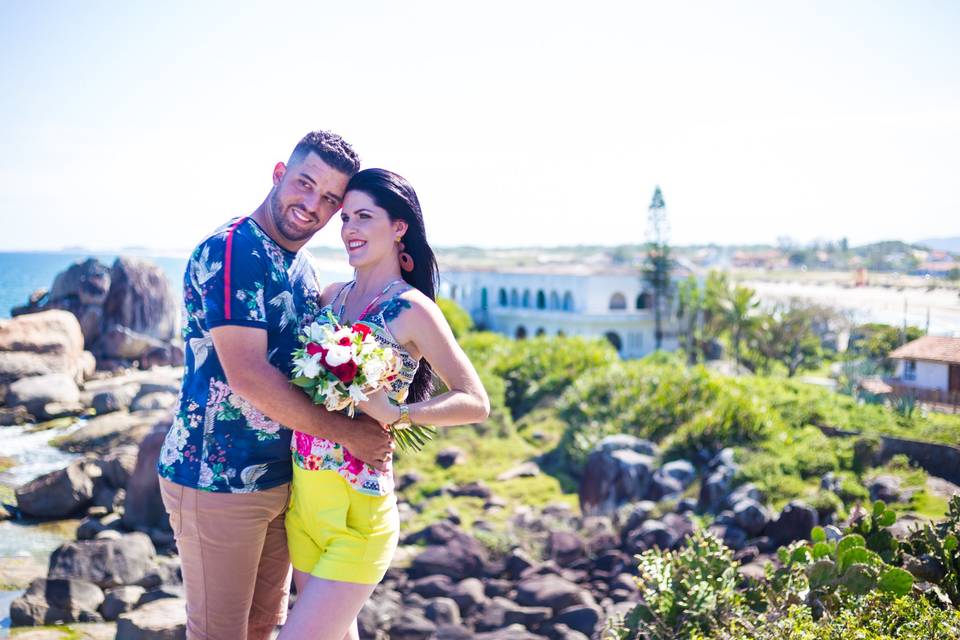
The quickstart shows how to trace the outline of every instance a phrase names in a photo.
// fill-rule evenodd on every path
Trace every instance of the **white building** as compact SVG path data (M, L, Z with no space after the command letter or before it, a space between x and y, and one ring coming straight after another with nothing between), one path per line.
M947 393L960 393L960 338L933 336L924 336L902 346L890 353L890 358L896 360L895 378L897 383L919 389L940 391Z
M488 270L458 270L444 271L441 278L441 294L454 300L469 312L477 326L517 338L540 335L556 335L606 337L624 358L641 357L655 350L655 322L652 308L653 296L635 269L599 269L577 265L530 269L519 268L508 271ZM665 310L662 320L663 337L662 350L675 350L678 346L675 314Z

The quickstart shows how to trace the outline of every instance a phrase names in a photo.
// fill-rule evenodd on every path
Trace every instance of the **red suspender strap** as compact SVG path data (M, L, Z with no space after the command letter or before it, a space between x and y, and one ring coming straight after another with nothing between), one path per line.
M246 217L242 217L229 228L227 234L225 250L224 281L224 320L231 320L231 282L232 260L232 247L233 235L238 226L246 220Z

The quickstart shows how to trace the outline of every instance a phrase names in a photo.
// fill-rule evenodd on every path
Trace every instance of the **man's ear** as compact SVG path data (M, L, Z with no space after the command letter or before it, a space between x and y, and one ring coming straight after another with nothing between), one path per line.
M278 185L286 171L286 165L282 162L278 162L275 166L273 172L273 181L274 185Z

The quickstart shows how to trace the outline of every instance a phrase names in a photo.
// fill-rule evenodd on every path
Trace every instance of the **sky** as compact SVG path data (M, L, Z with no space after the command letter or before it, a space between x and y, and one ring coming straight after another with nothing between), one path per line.
M286 158L301 136L312 129L333 129L353 144L366 167L383 166L407 177L419 193L431 242L438 246L617 245L644 241L649 200L657 184L663 189L674 244L772 243L784 236L801 242L848 237L851 243L960 236L960 2L497 2L142 2L0 0L0 250L39 250L81 246L93 250L145 247L165 251L187 250L227 218L252 212L268 194L273 164ZM316 244L336 245L336 222L316 235Z

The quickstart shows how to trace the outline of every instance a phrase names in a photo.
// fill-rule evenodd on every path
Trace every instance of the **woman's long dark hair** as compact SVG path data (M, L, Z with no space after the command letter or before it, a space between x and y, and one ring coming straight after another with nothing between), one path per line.
M368 195L377 205L386 211L391 221L402 220L409 226L402 239L406 252L413 259L414 269L409 272L400 270L404 280L432 300L436 300L439 274L435 255L427 240L421 207L416 193L407 180L397 174L383 169L371 168L356 173L349 182L346 191L359 191ZM433 376L432 367L425 359L421 359L417 372L408 392L408 402L417 402L428 398L433 388Z

